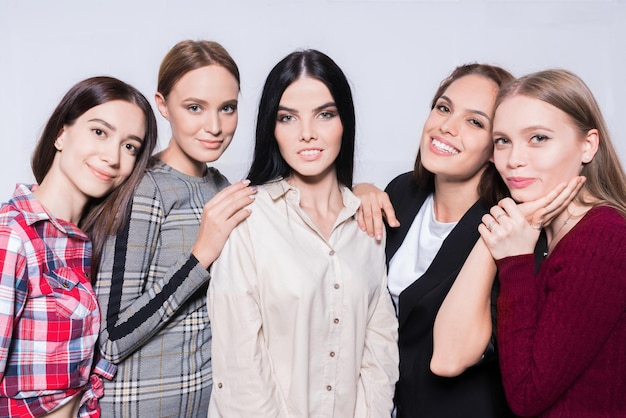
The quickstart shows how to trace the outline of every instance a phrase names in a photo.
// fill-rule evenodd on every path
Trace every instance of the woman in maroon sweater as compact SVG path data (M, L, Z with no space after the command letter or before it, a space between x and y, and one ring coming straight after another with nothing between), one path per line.
M581 174L586 180L574 200L544 228L548 244L537 272L533 252L543 225L528 223L513 199L504 199L485 216L479 230L497 264L501 287L498 302L498 337L501 368L507 399L513 411L521 416L562 417L626 417L626 229L626 179L599 108L587 86L575 74L562 70L548 70L525 76L506 86L499 92L494 123L494 162L515 200L521 202L537 199L559 184Z

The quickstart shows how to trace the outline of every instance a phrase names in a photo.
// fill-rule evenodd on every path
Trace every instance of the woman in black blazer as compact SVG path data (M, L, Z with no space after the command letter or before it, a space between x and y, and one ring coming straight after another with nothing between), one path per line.
M511 415L505 400L494 345L493 335L495 314L492 310L497 289L494 285L495 264L484 265L486 246L477 244L479 236L477 228L487 210L506 194L506 189L490 161L493 147L491 129L495 98L501 84L513 77L502 68L479 64L471 64L456 68L440 85L433 99L429 116L425 123L414 170L396 177L386 189L400 224L399 228L387 228L388 284L397 309L399 324L400 376L396 389L396 412L398 418L415 417L505 417ZM366 186L356 186L355 193L361 197L373 196L376 192Z

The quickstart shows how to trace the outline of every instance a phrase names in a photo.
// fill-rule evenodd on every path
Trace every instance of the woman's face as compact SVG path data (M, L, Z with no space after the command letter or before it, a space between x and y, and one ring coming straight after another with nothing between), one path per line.
M479 177L492 155L493 145L491 138L492 118L495 100L498 90L497 84L485 77L477 75L467 75L456 80L445 90L430 113L424 125L420 147L421 161L425 168L436 175L438 179L457 182L464 182Z
M281 155L292 170L291 178L296 181L301 180L309 183L323 180L330 176L336 176L334 164L341 147L343 131L343 126L334 99L325 84L318 80L307 77L302 77L292 83L284 92L280 100L274 134L278 144Z
M506 183L514 199L521 202L534 200L545 195L559 184L579 175L583 163L590 162L596 153L598 135L595 129L582 136L569 116L559 109L541 100L521 95L517 95L506 99L497 108L495 116L493 137L495 145L493 158L496 168Z
M187 72L175 85L166 99L158 92L155 97L159 111L170 123L172 132L167 163L187 174L194 176L202 176L205 171L206 163L216 161L228 147L236 130L238 119L237 111L239 87L237 80L227 69L218 65L209 65Z
M121 100L114 100L94 107L85 112L70 125L65 125L54 143L58 151L55 158L61 176L66 182L66 188L73 188L88 198L101 198L123 183L131 175L138 154L142 146L145 133L145 118L142 110L137 105Z

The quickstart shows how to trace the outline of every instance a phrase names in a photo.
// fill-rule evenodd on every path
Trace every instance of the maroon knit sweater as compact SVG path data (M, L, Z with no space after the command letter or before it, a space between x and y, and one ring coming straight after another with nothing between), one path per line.
M526 417L626 417L626 220L614 209L604 206L591 209L557 245L535 276L533 254L503 258L497 262L501 287L498 302L498 349L504 386L510 407L516 414Z

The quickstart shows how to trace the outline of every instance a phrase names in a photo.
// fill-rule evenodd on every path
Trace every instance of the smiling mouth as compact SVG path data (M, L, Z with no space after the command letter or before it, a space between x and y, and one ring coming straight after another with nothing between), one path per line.
M313 156L318 154L322 152L321 151L320 149L306 149L308 150L303 150L299 152L300 155L307 156Z
M431 141L431 142L434 148L440 151L454 155L459 154L459 150L438 140L434 138Z
M92 171L96 177L103 181L109 182L114 180L115 176L104 171L98 169L94 167L90 166L90 167Z

